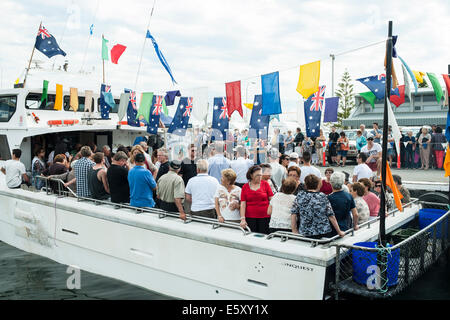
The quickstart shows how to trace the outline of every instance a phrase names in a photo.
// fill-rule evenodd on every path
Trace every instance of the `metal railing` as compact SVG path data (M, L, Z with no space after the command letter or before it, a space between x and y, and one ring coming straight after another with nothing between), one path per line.
M338 234L330 238L315 239L309 238L300 234L293 233L291 232L277 231L266 236L267 241L268 240L276 237L280 237L282 242L284 242L290 239L310 242L311 246L314 247L320 244L321 245L328 244L336 240L341 238ZM379 221L380 217L370 220L358 225L359 230L364 227L367 227L367 229L370 229L371 225ZM410 207L419 201L418 199L413 199L412 201L402 206L404 208ZM345 236L349 234L353 237L355 232L354 228L350 228L344 232ZM395 218L395 215L399 210L396 208L388 212L388 216L391 215Z
M46 181L45 182L45 191L47 195L54 193L61 197L70 196L77 198L77 201L86 201L94 203L96 205L110 205L114 207L114 209L129 209L134 211L137 213L142 213L157 214L160 219L167 217L179 218L179 213L171 212L157 208L135 207L127 203L116 203L109 201L77 196L71 189L64 186L64 181L57 179L41 176L37 176L35 177ZM238 223L230 222L220 222L215 219L187 214L184 223L186 224L194 221L211 225L214 230L220 227L224 227L241 230L245 236L251 233L251 229L247 226L243 229ZM52 190L50 182L57 182L57 190Z
M447 204L426 202L430 206L446 208L447 212L424 228L420 230L387 248L376 247L372 248L335 243L336 250L335 265L335 280L330 286L334 291L335 299L339 299L339 291L371 298L386 298L397 294L408 286L433 265L450 247L450 211ZM375 287L359 280L361 275L374 279L378 279L382 285ZM372 274L369 269L365 269L358 264L364 266L372 264L374 268L384 268L384 273Z

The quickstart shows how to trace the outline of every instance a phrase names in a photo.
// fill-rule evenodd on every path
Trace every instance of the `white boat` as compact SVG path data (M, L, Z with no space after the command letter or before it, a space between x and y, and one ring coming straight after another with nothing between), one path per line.
M3 174L0 179L0 240L21 250L49 258L59 263L78 267L82 270L117 279L173 297L185 299L323 299L329 296L329 284L334 276L332 270L336 255L336 249L333 244L351 245L357 242L372 241L378 239L379 221L375 220L365 224L357 231L349 230L344 238L313 240L289 233L277 233L267 236L250 232L233 223L221 223L207 218L190 218L186 223L178 218L178 214L165 212L158 209L141 209L104 202L19 189L7 189ZM109 139L114 147L119 144L130 145L145 128L133 128L126 125L119 125L117 115L112 113L109 120L101 120L98 112L87 115L80 112L31 109L28 97L34 93L36 101L40 101L40 90L16 89L0 91L0 153L4 161L14 148L20 148L23 153L21 161L30 169L32 141L38 136L57 133L62 135L77 134L81 140L94 136ZM417 216L420 204L413 202L404 211L389 215L386 219L386 233L391 232L413 220ZM79 123L51 126L49 121L76 119ZM97 95L93 104L97 110Z

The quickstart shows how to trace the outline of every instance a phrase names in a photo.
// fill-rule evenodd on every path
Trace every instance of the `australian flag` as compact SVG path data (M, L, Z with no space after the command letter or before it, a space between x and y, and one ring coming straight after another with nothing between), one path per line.
M149 123L147 125L147 132L151 134L157 134L158 126L159 128L160 117L162 113L163 109L163 101L164 97L160 95L154 95L152 99L152 105L150 111L149 119Z
M136 96L136 92L129 89L124 89L125 94L126 93L130 93L129 104L128 102L127 113L127 124L130 126L138 127L140 126L140 122L137 118L136 120L137 113Z
M35 48L41 52L49 58L50 58L56 55L61 55L66 56L66 54L58 45L56 40L48 31L44 26L41 26L36 37Z
M168 130L168 133L172 133L180 136L184 136L188 127L189 119L191 115L193 106L193 97L181 97L174 117Z
M109 119L109 112L112 107L114 107L114 100L112 96L111 90L111 86L109 85L101 84L100 99L99 97L100 106L101 118L104 119Z
M255 95L249 127L249 133L248 138L256 138L267 139L270 117L270 115L265 115L267 116L262 115L262 95Z
M306 133L308 137L316 137L320 136L320 130L321 114L323 109L324 101L325 90L326 86L321 86L318 91L310 96L304 103L304 107L306 128Z
M213 112L212 127L213 131L212 136L212 140L222 141L226 141L226 134L228 130L229 126L229 121L227 105L226 97L215 97L214 100Z
M377 99L381 100L383 99L385 95L386 79L386 75L385 74L382 74L378 75L362 78L356 80L359 81L370 89ZM394 89L392 89L392 84L391 86L391 95L396 95L400 96L398 88Z

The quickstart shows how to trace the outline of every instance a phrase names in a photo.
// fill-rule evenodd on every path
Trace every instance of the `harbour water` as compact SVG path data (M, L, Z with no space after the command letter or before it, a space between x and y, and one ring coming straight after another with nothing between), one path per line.
M19 250L0 241L0 300L167 300L173 298L113 279L101 276L84 271L80 272L80 289L67 289L67 281L71 274L67 272L67 266L55 262L46 258ZM444 255L434 266L411 286L393 299L424 300L450 300L450 257Z

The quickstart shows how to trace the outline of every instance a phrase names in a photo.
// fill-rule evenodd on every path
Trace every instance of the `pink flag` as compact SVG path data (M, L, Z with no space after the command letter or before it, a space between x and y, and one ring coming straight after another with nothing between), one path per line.
M125 50L126 48L127 47L120 44L116 44L111 50L111 62L117 64L118 62L118 60Z
M243 113L241 101L241 83L240 81L236 81L234 82L226 83L226 97L228 112L228 117L231 117L232 113L237 110L239 113L241 117L243 117Z

